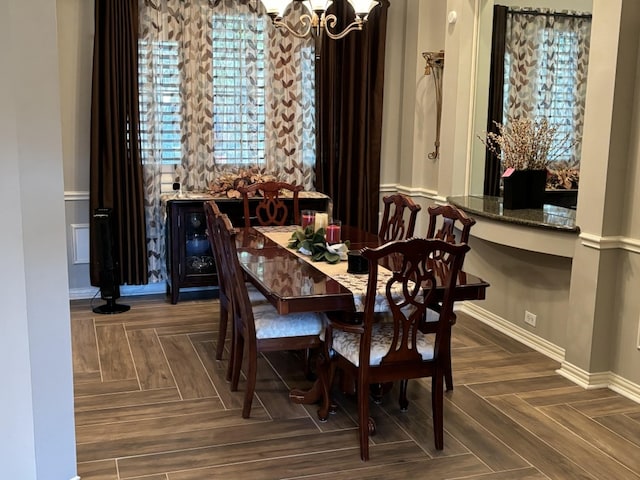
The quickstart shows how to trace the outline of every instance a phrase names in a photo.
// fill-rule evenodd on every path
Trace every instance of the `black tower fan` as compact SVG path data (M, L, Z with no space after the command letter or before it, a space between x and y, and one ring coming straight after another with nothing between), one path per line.
M93 312L101 314L113 314L125 312L131 308L127 305L117 304L116 300L120 297L118 268L114 249L113 232L113 220L112 209L108 208L96 208L93 215L94 225L97 241L96 260L98 265L99 279L99 286L102 299L106 300L106 304L93 308Z

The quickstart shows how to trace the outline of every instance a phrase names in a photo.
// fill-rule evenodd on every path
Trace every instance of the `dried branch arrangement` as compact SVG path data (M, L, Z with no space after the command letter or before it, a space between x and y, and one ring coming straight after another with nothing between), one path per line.
M572 148L575 143L571 138L570 134L561 135L557 125L550 124L546 116L535 120L527 118L508 118L505 124L494 122L499 132L488 132L485 137L478 136L484 145L501 160L504 169L511 168L518 170L534 170L545 169L561 155Z

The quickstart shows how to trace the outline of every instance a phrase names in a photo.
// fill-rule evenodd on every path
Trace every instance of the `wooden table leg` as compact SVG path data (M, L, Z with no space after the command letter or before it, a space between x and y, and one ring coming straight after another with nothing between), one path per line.
M318 377L310 389L306 391L298 389L294 389L290 391L289 396L290 400L294 403L301 404L315 404L320 402L320 407L318 410L318 416L321 421L326 421L330 413L336 413L337 406L330 401L331 370L330 363L325 359L325 355L321 353L318 357L317 366Z
M319 402L321 398L322 394L322 390L321 381L317 378L310 390L292 389L289 394L289 397L292 402L298 404L315 404Z

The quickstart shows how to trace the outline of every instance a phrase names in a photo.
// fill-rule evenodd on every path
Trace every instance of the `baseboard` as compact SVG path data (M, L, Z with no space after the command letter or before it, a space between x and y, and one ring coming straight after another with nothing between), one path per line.
M604 372L590 373L568 362L563 361L560 368L557 373L570 380L583 388L588 389L609 388L610 379L610 372Z
M561 368L557 370L557 373L586 389L608 388L613 391L637 403L640 403L640 385L634 383L612 372L606 372L590 373L574 365L567 362L562 362Z
M79 476L75 476L70 479L71 480L81 480L81 477Z
M471 302L463 302L457 309L492 327L496 330L524 344L550 358L559 362L563 362L565 357L565 350L562 348L514 324Z
M92 287L87 287L83 288L69 288L69 299L72 300L90 299L94 297L99 295L99 289Z
M518 341L532 348L542 354L556 361L560 362L561 366L556 372L584 389L608 388L633 401L640 404L640 386L612 372L601 372L591 373L565 361L565 350L494 314L471 302L463 302L455 309L467 314Z
M166 292L166 283L162 282L160 283L156 283L144 285L126 285L120 286L120 293L122 297L130 296L162 294ZM97 298L99 297L99 289L95 287L85 287L83 288L69 289L69 300L75 300Z
M609 372L610 381L609 386L610 389L636 402L636 403L640 403L640 385L634 383L614 373Z

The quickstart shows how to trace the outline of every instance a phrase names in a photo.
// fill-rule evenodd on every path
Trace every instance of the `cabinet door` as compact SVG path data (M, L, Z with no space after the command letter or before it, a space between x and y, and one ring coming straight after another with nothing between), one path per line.
M216 275L216 268L207 233L206 220L202 205L181 208L180 223L180 243L183 250L182 259L180 267L180 278L181 284L185 284L212 285L217 283L210 277Z

